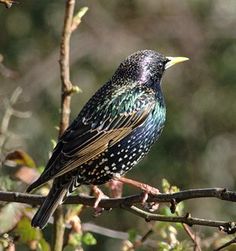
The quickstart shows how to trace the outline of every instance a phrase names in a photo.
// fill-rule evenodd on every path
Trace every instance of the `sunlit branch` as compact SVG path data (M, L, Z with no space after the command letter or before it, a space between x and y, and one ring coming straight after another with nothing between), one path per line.
M194 218L189 215L185 216L178 216L168 217L156 214L152 214L148 212L142 210L133 206L136 204L142 204L143 194L138 194L136 195L129 196L118 198L102 199L98 206L106 209L115 208L122 208L131 212L147 220L152 220L174 222L178 222L185 223L188 225L202 225L212 227L216 227L228 233L232 233L236 232L236 222L221 221L209 220ZM227 201L236 202L236 192L227 190L223 188L207 188L205 189L193 189L181 191L176 193L168 194L164 194L150 195L147 202L170 203L172 207L182 201L189 200L189 199L206 198L207 199L214 198ZM35 195L11 192L0 192L0 201L11 202L15 202L24 203L32 205L38 205L42 203L45 197L39 195ZM75 195L69 197L65 200L64 204L82 204L86 206L93 206L96 198L89 196Z

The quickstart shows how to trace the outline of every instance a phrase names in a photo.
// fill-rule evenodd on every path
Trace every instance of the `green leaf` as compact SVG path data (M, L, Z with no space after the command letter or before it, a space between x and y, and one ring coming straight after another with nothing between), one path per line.
M42 173L44 171L45 167L46 166L40 166L36 169L40 172L38 173Z
M164 193L168 193L170 189L170 186L171 188L169 181L168 183L167 179L162 179L162 188Z
M75 251L75 247L72 245L66 245L64 249L62 250L65 251Z
M42 237L39 241L37 251L50 251L51 249L49 243L43 238Z
M129 241L134 242L137 238L137 231L134 229L130 229L128 232L129 238L128 239Z
M82 236L80 233L73 233L69 235L69 239L68 243L73 246L81 246L81 242Z
M36 240L40 240L42 238L42 234L41 230L34 228L31 227L31 225L30 221L27 217L23 217L19 222L17 225L15 232L20 236L20 240L24 243L29 243L31 241Z
M163 251L167 251L171 250L171 248L169 244L163 241L159 242L159 243L158 247L159 246L158 249L158 250Z
M82 236L82 242L87 245L95 245L97 244L97 240L95 238L91 233L88 232L86 233Z
M55 148L57 144L57 141L55 139L51 139L52 148Z

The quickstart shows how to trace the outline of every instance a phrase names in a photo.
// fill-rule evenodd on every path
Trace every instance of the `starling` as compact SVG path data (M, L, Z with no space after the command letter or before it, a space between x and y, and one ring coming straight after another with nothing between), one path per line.
M61 202L65 199L67 195L75 190L79 185L86 184L98 185L103 184L116 177L121 177L142 159L148 152L153 144L159 137L163 129L166 116L166 109L164 99L161 88L161 82L164 71L168 68L177 63L182 62L189 59L184 57L166 57L159 53L151 50L141 50L127 57L120 65L110 80L96 92L83 108L77 117L60 138L41 176L32 184L28 187L27 193L52 179L54 179L53 184L51 189L45 200L35 215L32 220L32 226L42 228L46 225L50 217Z

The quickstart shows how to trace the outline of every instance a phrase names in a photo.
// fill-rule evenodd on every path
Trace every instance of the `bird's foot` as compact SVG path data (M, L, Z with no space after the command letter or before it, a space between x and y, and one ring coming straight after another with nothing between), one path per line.
M143 183L130 179L123 177L115 177L115 179L125 184L128 184L133 186L139 188L144 191L145 194L144 197L147 200L148 193L149 194L155 195L160 193L158 189L147 184Z
M152 188L151 186L152 190L148 192L149 191L144 191L142 195L142 202L141 202L144 208L149 211L152 212L156 211L159 207L159 203L157 202L147 202L149 195L155 195L160 194L159 190L153 187Z
M97 186L93 186L92 189L96 199L94 204L93 207L94 208L96 209L96 207L97 209L100 202L103 198L104 199L110 198L104 194Z
M116 177L115 179L123 183L131 185L140 188L142 191L143 189L142 198L142 204L150 210L156 210L158 207L159 203L146 203L149 195L155 195L160 194L159 190L158 189L147 184L143 183L130 179L123 177Z

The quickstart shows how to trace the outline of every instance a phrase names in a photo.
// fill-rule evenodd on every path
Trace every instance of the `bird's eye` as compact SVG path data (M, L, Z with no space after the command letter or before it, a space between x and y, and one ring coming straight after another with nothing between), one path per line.
M164 66L163 63L159 62L161 63L158 63L158 68L162 70L163 70Z

